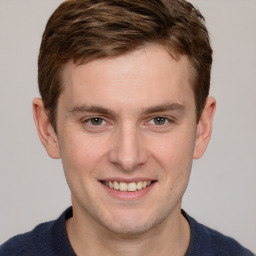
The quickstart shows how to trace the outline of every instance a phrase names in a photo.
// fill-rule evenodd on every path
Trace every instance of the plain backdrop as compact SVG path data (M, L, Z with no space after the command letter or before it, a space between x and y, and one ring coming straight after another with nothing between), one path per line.
M206 19L206 23L210 32L212 44L214 51L214 61L212 73L211 93L217 100L217 107L212 138L207 151L203 158L194 162L190 183L184 197L183 208L198 221L233 237L252 251L256 252L256 97L256 0L193 0L192 3L200 9ZM57 218L62 211L70 205L70 193L63 174L61 161L50 159L39 141L32 117L32 98L39 96L37 86L37 57L42 34L46 23L51 13L63 1L57 0L0 0L0 244L13 235L30 230L39 223Z

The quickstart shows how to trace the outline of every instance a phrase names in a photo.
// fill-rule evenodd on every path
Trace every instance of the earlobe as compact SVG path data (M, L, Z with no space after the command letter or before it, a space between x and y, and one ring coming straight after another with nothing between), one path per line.
M201 115L199 122L197 126L196 137L194 152L193 158L196 159L200 158L204 153L206 149L210 139L212 131L213 119L216 107L216 101L213 97L209 97L206 102L205 107Z
M41 98L37 98L33 100L33 114L35 123L38 133L40 139L46 150L48 154L51 158L58 159L60 158L58 142L57 136L51 124L45 109L44 106L43 102Z

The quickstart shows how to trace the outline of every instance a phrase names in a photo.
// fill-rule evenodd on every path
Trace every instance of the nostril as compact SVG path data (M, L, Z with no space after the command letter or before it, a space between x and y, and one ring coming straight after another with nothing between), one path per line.
M139 168L145 164L147 160L147 154L145 149L140 141L136 132L136 129L134 129L134 126L130 127L125 126L127 127L123 127L123 129L119 131L121 135L116 137L116 141L113 141L112 149L110 149L109 154L109 159L112 164L128 172Z

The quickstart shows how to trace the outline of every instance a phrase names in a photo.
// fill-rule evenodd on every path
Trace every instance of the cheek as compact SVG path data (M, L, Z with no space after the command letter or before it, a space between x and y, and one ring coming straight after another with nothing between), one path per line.
M83 135L75 136L68 132L62 135L64 139L60 141L61 156L63 167L67 182L69 186L72 193L77 200L82 201L87 199L80 195L88 194L88 191L93 191L93 185L97 179L97 170L99 169L99 165L102 158L102 152L98 144L91 141ZM90 192L90 193L92 197L92 192Z
M70 172L83 175L86 172L87 175L91 173L102 157L104 153L100 143L96 143L96 141L89 138L83 134L73 134L70 132L65 132L62 137L64 138L60 143L60 152L65 172L68 173Z
M154 150L152 154L157 162L160 166L163 171L160 175L161 175L162 180L165 184L167 189L175 198L179 198L184 192L187 186L191 170L192 164L194 145L194 135L192 131L188 129L186 131L178 132L171 134L162 139L158 139L158 143L154 143L153 151Z
M150 146L152 155L161 163L165 166L165 168L169 166L171 169L175 166L179 167L183 167L189 165L190 165L193 155L195 140L194 135L191 131L187 130L187 132L176 132L172 134L168 134L167 136L159 137L154 142L151 138Z

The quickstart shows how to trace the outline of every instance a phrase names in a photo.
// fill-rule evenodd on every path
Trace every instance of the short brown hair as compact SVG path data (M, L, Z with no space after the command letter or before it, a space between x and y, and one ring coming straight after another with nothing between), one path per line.
M77 65L91 61L95 59L121 55L149 43L159 43L167 47L172 57L176 58L180 55L187 55L195 72L195 77L193 87L195 99L197 121L199 120L209 92L210 82L210 76L212 61L212 50L210 45L208 32L204 24L204 19L200 12L191 4L184 0L67 0L57 8L48 21L42 39L38 62L38 77L39 89L50 120L56 131L56 110L58 99L62 89L61 72L64 66L68 61L73 60Z

